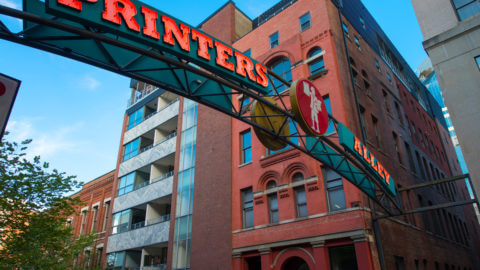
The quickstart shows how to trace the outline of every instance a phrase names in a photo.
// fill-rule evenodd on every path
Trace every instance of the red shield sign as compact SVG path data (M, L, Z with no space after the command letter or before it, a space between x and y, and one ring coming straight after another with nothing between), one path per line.
M328 113L320 92L311 81L303 79L293 83L290 89L290 97L293 111L294 111L297 121L306 133L313 136L321 136L327 132L329 122Z

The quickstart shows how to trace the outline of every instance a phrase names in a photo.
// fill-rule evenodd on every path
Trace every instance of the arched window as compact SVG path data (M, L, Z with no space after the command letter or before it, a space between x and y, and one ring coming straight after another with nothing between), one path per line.
M282 57L276 59L269 64L267 65L269 69L273 71L275 73L280 76L286 81L292 83L291 64L287 57ZM286 86L279 80L275 78L271 77L272 82L271 80L270 89L270 93L274 92L273 91L273 86L275 86L278 92L282 92L282 91L286 90Z
M272 180L268 182L266 186L268 188L266 189L271 189L276 187L276 182L273 180Z
M301 185L294 188L295 203L296 207L297 217L304 217L308 216L307 207L306 195L305 190L305 185ZM292 177L292 182L298 182L304 180L304 175L300 172L296 172Z
M304 175L300 172L295 173L292 177L292 182L296 182L304 180Z
M278 202L278 198L276 190L275 192L271 193L268 194L268 201L269 215L269 219L270 223L275 223L279 222ZM276 181L272 180L267 183L267 190L269 190L276 187Z
M309 69L310 75L314 75L326 69L325 68L323 56L318 56L322 51L323 50L319 47L315 47L309 52L307 56L309 59L317 55L317 57L309 62L308 65L309 65Z

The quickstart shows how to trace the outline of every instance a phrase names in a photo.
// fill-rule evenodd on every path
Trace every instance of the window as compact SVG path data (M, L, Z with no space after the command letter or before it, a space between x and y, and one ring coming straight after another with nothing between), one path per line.
M85 210L86 211L82 211L81 214L81 222L80 235L82 235L84 231L85 227L86 219L87 215L87 211Z
M279 222L278 202L278 199L277 192L273 192L275 193L271 193L268 195L268 199L269 215L270 223L275 223ZM276 185L275 181L270 181L267 185L267 189L271 189L276 187Z
M361 17L359 17L360 25L361 23L362 28L366 29L366 27L364 19Z
M419 139L416 132L415 124L412 122L412 128L413 136L417 141L417 143Z
M477 65L480 71L480 56L476 56L478 57L475 57L475 60Z
M390 108L388 99L388 95L383 89L382 94L383 92L383 97L384 103L387 113L391 114L390 113Z
M117 196L121 196L122 195L130 192L133 191L134 187L135 177L135 172L133 172L120 178L118 188Z
M394 255L395 261L395 269L398 270L405 270L405 264L404 259L403 257L395 256Z
M392 84L392 79L390 73L387 72L386 75L387 73L387 78L390 84Z
M297 217L304 217L308 216L307 205L307 197L305 194L305 186L303 185L300 186L293 189L293 190L295 194L295 205L297 209Z
M297 127L295 123L290 118L289 120L290 137L289 139L291 142L297 145L299 144L299 135ZM272 155L274 154L285 150L291 148L291 147L289 144L282 149L278 150L273 150L266 148L266 155Z
M343 184L341 176L334 171L326 168L323 171L323 176L326 187L327 196L328 210L331 211L336 211L341 210L346 208L345 196L344 193Z
M329 247L328 250L331 267L330 269L340 269L344 270L359 269L356 258L355 248L354 245L344 245L346 246L341 246ZM294 268L297 269L308 269L308 267L303 268Z
M425 179L425 174L421 159L418 152L416 150L415 152L417 161L417 165L418 164L421 175L423 182Z
M270 43L270 49L272 49L280 44L279 43L278 37L279 39L278 31L276 32L269 37Z
M310 14L309 12L299 18L300 28L300 32L302 32L306 30L311 26Z
M286 57L280 57L282 58L278 58L268 65L268 68L288 82L292 82L291 65L290 60ZM275 78L270 78L273 80L270 87L270 93L272 93L275 86L278 92L281 92L288 89L285 86L282 82Z
M327 130L325 134L325 135L329 135L335 133L335 128L334 123L332 119L329 119L328 129ZM331 105L331 103L328 95L324 96L323 97L324 103L326 107L328 113L331 114L332 114Z
M401 125L404 125L403 114L402 115L401 110L398 103L396 101L395 104L396 113Z
M94 206L92 210L93 212L93 218L91 230L92 232L96 230L97 222L98 209L98 205L96 206Z
M354 39L355 43L358 49L362 49L361 48L360 42L357 36L355 34Z
M143 121L144 111L144 107L142 107L129 115L128 129L130 129L139 124Z
M409 144L406 142L404 142L406 151L407 153L407 157L409 162L410 168L412 172L416 173L416 170L412 155Z
M132 210L128 209L114 214L113 216L112 229L112 234L120 233L123 232L128 231L131 217L131 211Z
M104 218L103 231L105 231L107 227L108 219L109 215L110 201L108 201L104 203L104 210L105 208Z
M253 217L253 197L252 188L250 187L245 189L241 190L242 208L242 214L243 228L250 228L254 226Z
M365 116L365 110L361 105L359 106L360 110L360 123L362 131L365 135L365 136L368 141L368 138L366 124L364 114Z
M244 164L252 161L252 155L251 136L251 132L249 129L248 131L241 133L240 138L241 136L241 163Z
M453 0L453 3L457 13L459 20L461 21L471 17L479 13L480 13L480 2L477 0Z
M377 59L373 59L375 60L375 64L378 71L381 72L381 68L379 63Z
M315 47L308 53L307 57L308 57L310 61L308 63L310 75L313 75L325 70L324 60L322 55L318 55L323 51L320 47ZM314 56L318 56L314 58L313 59Z
M392 136L393 136L395 152L396 152L398 160L399 160L400 164L403 164L403 162L399 147L398 137L396 133L394 132L392 132Z
M245 53L242 53L246 56L251 57L251 49L249 49L243 52Z
M381 144L380 137L378 129L378 122L377 118L372 115L372 122L375 134L376 143L378 148L380 149L381 148Z
M138 155L139 152L140 138L138 138L133 141L129 143L124 146L124 152L123 161L125 161L137 155Z
M345 35L349 36L349 30L347 25L343 22L342 23L342 28L345 34Z
M301 185L294 188L294 192L295 200L296 207L297 217L304 217L308 216L307 205L305 189L305 185ZM302 173L295 173L292 178L293 183L294 182L303 181L304 177Z

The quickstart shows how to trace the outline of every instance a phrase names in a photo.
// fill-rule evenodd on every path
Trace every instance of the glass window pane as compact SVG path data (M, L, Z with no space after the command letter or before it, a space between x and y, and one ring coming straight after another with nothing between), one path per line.
M299 21L300 25L300 30L301 32L309 28L310 28L311 24L310 19L310 13L308 13L300 17Z
M117 252L115 255L115 260L114 265L115 267L119 267L123 266L124 259L125 255L125 252Z
M473 16L479 13L480 13L480 2L476 1L473 2L461 8L457 9L458 15L460 20L464 20Z
M459 8L473 1L471 0L453 0L454 6L457 8Z
M480 56L477 56L475 59L478 67L480 70ZM451 121L449 117L448 119L448 121L449 119L451 124Z
M339 189L338 188L334 190L329 190L329 194L330 210L332 211L345 209L346 207L345 198L343 188Z
M245 228L248 228L253 227L254 223L253 225L253 209L250 208L245 211Z

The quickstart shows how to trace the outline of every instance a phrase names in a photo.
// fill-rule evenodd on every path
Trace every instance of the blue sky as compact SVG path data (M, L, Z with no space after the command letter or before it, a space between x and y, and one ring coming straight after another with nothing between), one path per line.
M34 139L29 151L30 156L39 155L53 167L72 175L78 175L78 180L87 182L114 169L119 148L121 127L129 93L129 79L113 73L45 52L2 40L0 40L0 72L19 79L22 83L7 128L11 133L8 139L18 141L29 138ZM369 0L362 0L367 8L373 15L414 70L426 56L421 44L422 37L410 1L404 0L387 1ZM150 0L146 2L192 25L197 25L226 2L226 0L213 0L195 1L191 0L161 1ZM254 18L278 2L277 0L237 0L236 5L249 16ZM20 9L22 0L0 0L0 4ZM21 23L17 20L0 16L8 25L19 29Z

